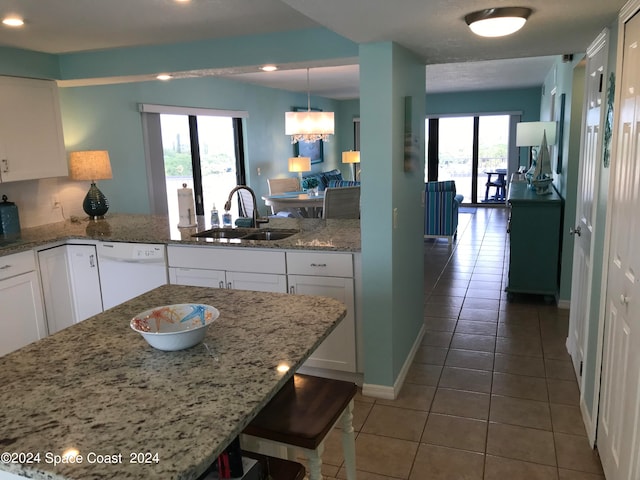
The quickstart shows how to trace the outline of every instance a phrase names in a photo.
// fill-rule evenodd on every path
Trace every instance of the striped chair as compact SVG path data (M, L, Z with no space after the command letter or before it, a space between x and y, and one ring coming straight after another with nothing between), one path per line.
M449 180L447 181L441 181L427 182L425 185L426 190L425 195L425 238L447 237L450 243L452 243L457 234L458 218L458 208L464 197L456 194L455 181Z

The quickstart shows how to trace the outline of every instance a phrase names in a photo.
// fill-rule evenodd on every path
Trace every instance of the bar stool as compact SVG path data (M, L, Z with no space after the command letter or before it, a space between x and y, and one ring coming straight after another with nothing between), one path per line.
M341 420L343 436L342 440L347 480L356 480L354 429L352 425L353 398L357 392L357 387L354 383L300 374L296 374L280 390L245 429L243 433L288 448L291 456L291 449L296 448L302 451L309 463L309 480L321 480L321 457L324 450L324 440L336 424Z

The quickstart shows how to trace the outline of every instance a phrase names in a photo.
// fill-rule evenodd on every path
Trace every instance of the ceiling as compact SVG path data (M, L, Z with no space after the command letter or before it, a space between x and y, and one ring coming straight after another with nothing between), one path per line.
M394 41L417 54L427 65L426 92L438 92L528 87L541 85L556 56L584 51L601 30L612 23L626 0L521 0L517 5L531 8L533 12L524 28L511 36L500 38L483 38L473 35L464 22L464 16L472 11L501 6L513 6L512 0L194 0L179 3L174 0L1 0L0 15L17 14L25 18L26 26L17 31L0 25L0 45L50 53L64 53L143 45L151 45L324 27L357 43ZM351 58L307 65L297 64L280 66L282 70L270 73L249 72L245 69L198 72L182 72L181 76L219 75L257 84L294 91L307 91L306 67L312 67L309 85L311 93L337 99L358 97L358 59Z

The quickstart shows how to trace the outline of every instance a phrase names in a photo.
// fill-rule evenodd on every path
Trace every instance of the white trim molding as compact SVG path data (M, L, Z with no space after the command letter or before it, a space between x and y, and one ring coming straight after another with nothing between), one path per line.
M235 118L249 118L249 112L245 111L226 110L205 108L150 104L146 104L140 103L138 106L138 110L143 113L153 113L168 114L183 115L206 116L230 117Z
M362 390L362 395L383 399L392 400L396 399L403 385L410 367L420 346L425 333L425 325L423 324L410 351L396 380L393 386L380 385L363 383Z

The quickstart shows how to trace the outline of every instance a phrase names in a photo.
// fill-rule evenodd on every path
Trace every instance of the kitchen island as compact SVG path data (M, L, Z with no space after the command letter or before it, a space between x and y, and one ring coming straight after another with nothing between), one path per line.
M6 472L35 479L196 479L282 386L344 317L347 311L342 303L329 298L169 285L165 285L19 350L0 358L0 452L13 452L16 463L0 461L0 480ZM220 310L220 317L210 328L203 343L185 351L165 352L152 349L140 335L130 329L129 320L139 312L159 305L190 302L211 304ZM52 463L70 449L77 450L82 463Z

